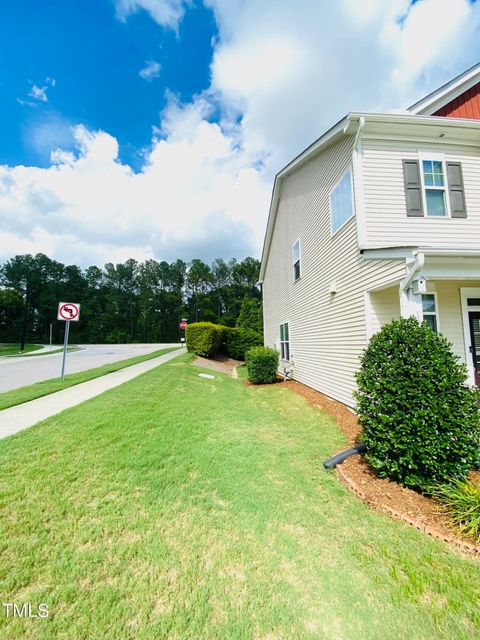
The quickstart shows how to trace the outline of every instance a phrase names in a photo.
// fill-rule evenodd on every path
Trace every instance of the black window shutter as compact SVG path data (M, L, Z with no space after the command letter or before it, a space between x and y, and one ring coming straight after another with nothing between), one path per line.
M407 216L414 217L420 217L424 216L423 209L419 163L418 160L403 160L404 184L405 188L407 211Z
M452 218L466 218L467 216L461 163L455 162L447 162L447 172L449 191L451 210L451 214Z

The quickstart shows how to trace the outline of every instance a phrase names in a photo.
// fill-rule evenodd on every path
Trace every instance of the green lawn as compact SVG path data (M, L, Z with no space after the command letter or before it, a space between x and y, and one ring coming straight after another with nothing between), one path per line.
M26 344L24 350L20 351L19 343L0 343L0 356L6 356L17 355L31 352L42 348L41 345L30 344Z
M334 421L283 385L250 388L222 373L213 380L198 378L199 370L189 364L190 355L184 355L126 384L0 443L0 602L47 603L51 614L47 620L13 620L0 616L1 639L173 640L378 639L396 640L469 639L480 636L480 564L449 550L444 544L369 509L321 467L322 460L345 443Z
M119 370L127 367L159 356L169 352L175 349L175 347L155 351L151 353L144 355L122 360L85 371L66 375L63 382L58 377L9 391L0 393L0 411L7 408L38 398L87 381Z

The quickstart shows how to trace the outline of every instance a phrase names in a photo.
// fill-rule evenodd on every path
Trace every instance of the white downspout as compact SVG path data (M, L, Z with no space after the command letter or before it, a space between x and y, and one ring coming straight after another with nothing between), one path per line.
M354 201L356 221L357 242L359 247L363 246L366 242L366 223L364 211L363 176L361 141L361 135L365 125L365 117L361 115L359 122L353 145L352 156L353 175L354 197Z
M416 276L423 268L425 264L425 255L420 252L416 256L413 264L406 276L400 283L399 293L400 299L400 311L401 317L409 317L413 315L420 321L422 320L422 310L421 295L413 294L409 286Z
M352 150L353 185L354 197L355 223L358 249L366 243L366 224L364 210L363 171L363 164L361 145L361 135L365 125L365 116L360 116ZM364 294L364 302L365 324L367 342L373 334L372 325L372 315L373 311L371 303L370 293L367 290Z
M359 125L356 134L353 147L354 151L358 150L357 149L358 142L362 131L365 125L365 118L364 116L360 116L359 121Z

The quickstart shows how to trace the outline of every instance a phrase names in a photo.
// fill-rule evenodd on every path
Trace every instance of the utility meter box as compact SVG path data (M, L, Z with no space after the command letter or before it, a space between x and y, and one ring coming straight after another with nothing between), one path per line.
M416 280L413 281L412 286L412 290L414 294L423 294L427 293L427 279L423 277L421 277Z

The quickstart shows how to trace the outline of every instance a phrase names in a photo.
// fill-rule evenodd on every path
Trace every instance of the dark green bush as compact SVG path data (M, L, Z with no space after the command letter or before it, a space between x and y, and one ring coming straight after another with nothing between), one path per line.
M108 333L105 338L105 342L111 344L123 344L128 342L128 334L123 330L119 329L115 329Z
M185 333L187 350L195 353L200 356L208 357L212 357L218 352L224 341L225 333L226 328L221 325L218 325L208 322L193 323L188 325Z
M246 354L246 362L249 381L255 384L265 384L275 382L279 358L277 350L266 347L258 346L248 350Z
M263 345L263 336L262 334L252 330L238 327L230 329L226 332L226 344L227 354L232 358L240 360L245 360L245 354L250 348Z
M361 368L357 375L358 391L356 395L359 418L363 431L362 439L368 447L367 459L380 477L389 477L411 488L428 490L435 484L447 482L454 478L463 479L478 458L480 423L476 392L465 385L466 368L453 353L450 343L440 334L435 333L426 325L412 317L387 324L371 340L361 359Z
M251 329L259 333L263 333L263 320L262 305L261 301L255 298L250 298L246 295L243 300L238 318L237 325L239 327L247 329Z

